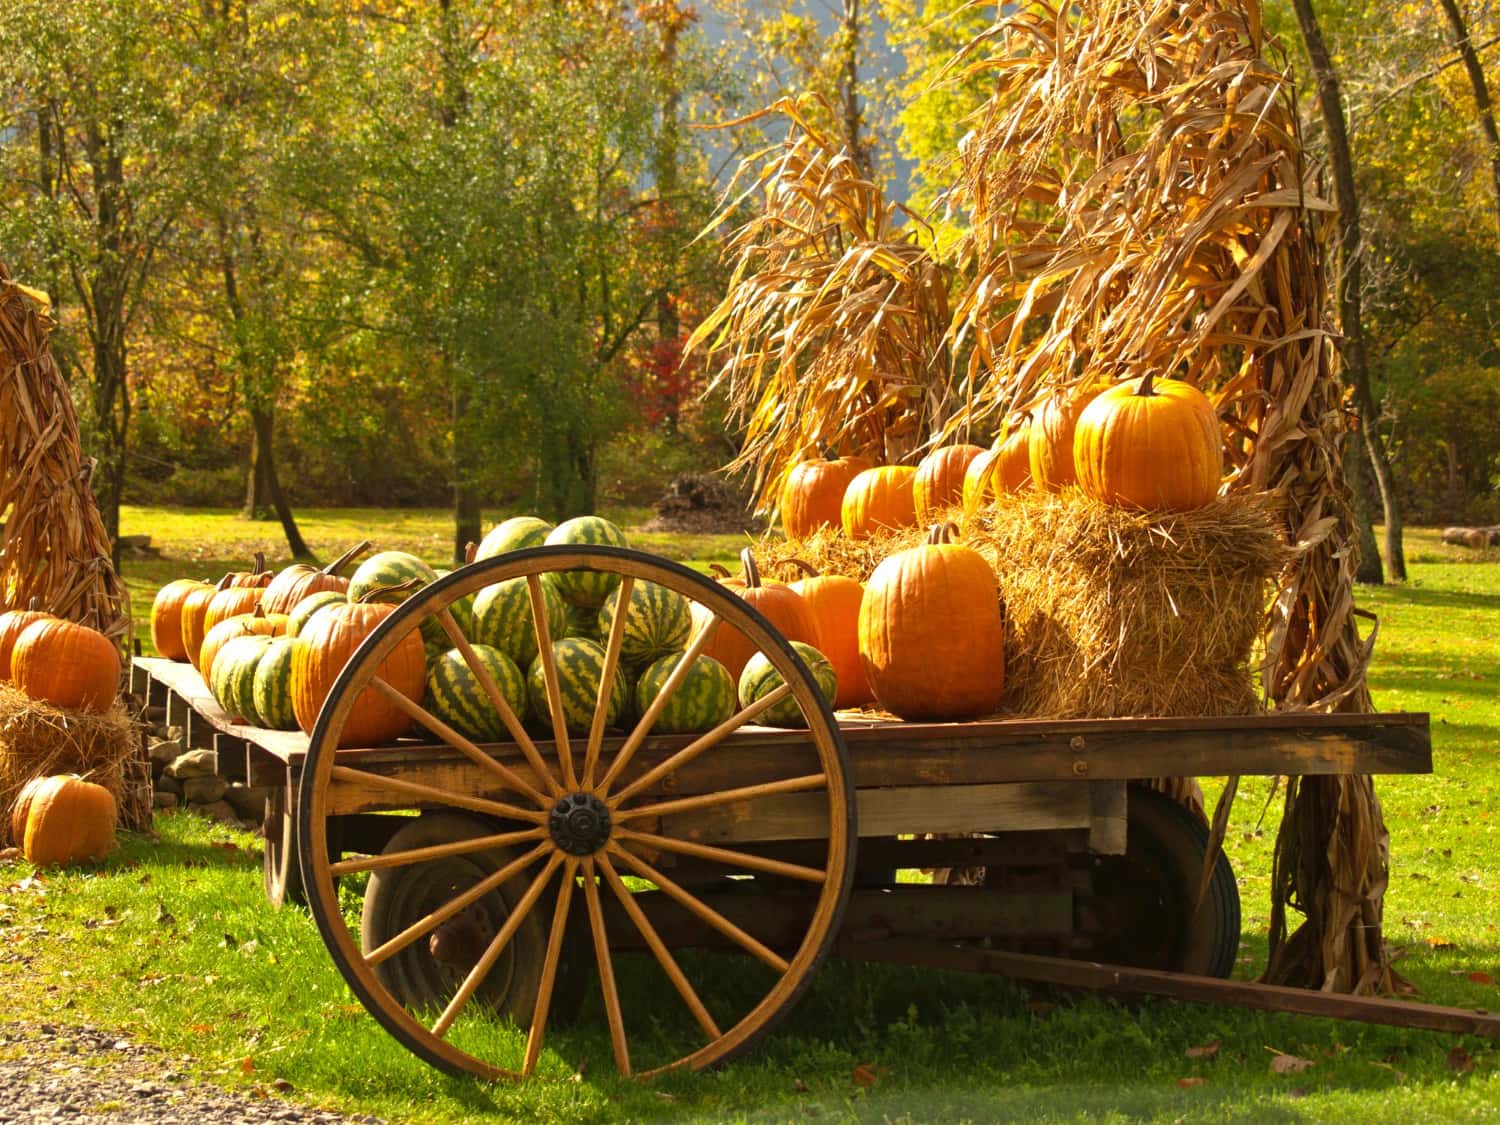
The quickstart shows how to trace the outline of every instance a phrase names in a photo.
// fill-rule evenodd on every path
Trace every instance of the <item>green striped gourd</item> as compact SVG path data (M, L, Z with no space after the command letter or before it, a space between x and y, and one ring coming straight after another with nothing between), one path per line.
M763 652L757 652L747 663L739 679L738 693L741 704L747 706L781 686L785 681ZM832 663L814 647L803 642L791 641L791 645L808 667L820 692L831 706L837 694L837 677ZM755 722L768 726L807 727L807 721L794 697L788 696L760 715Z
M296 642L294 637L274 638L256 662L252 682L252 705L262 726L278 730L296 730L298 726L292 704L290 686L293 648Z
M433 568L417 556L402 551L382 551L368 558L357 568L350 580L347 601L397 605L403 602L424 587L436 581L438 576ZM421 629L425 642L446 648L450 644L436 616L429 616L422 621ZM386 589L402 585L414 579L418 582L412 588L398 591ZM371 597L372 591L386 591Z
M459 629L467 639L473 640L475 594L468 594L455 600L448 607ZM447 577L453 571L439 568L435 572L439 578Z
M668 700L652 728L653 732L668 734L707 731L730 718L736 708L736 687L727 669L713 657L699 656L680 685ZM638 714L643 714L660 693L667 680L683 658L684 653L673 653L650 664L641 674L635 690L635 702Z
M274 640L264 634L233 638L216 655L211 672L210 690L223 709L231 715L238 717L255 726L263 725L254 707L253 684L257 664Z
M553 643L552 654L556 667L565 722L569 733L587 733L591 728L602 679L606 651L598 643L580 638L566 638ZM545 683L542 661L540 654L530 667L527 677L528 696L534 717L550 732L551 714ZM624 710L627 688L624 676L616 674L606 715L606 725L614 725Z
M429 666L427 678L427 704L435 714L461 733L476 741L491 742L507 738L508 734L499 712L493 705L460 651L455 648L444 653ZM527 704L527 689L524 677L514 662L498 649L482 644L474 644L473 650L480 663L491 675L505 700L519 720L525 718Z
M599 546L626 547L627 543L623 532L610 521L594 516L582 516L565 521L546 536L545 544L551 546ZM620 579L617 574L582 569L555 572L555 580L565 600L574 605L598 609L612 589L618 586Z
M286 635L290 637L296 637L314 614L330 605L338 604L348 601L347 596L344 592L328 590L311 594L297 602L289 614Z
M692 627L692 617L687 599L681 594L651 582L637 581L632 586L621 645L621 658L629 664L638 668L686 647ZM601 641L607 644L617 608L619 588L609 594L598 614L597 627Z
M528 668L538 652L527 578L517 577L484 588L475 595L472 640L498 649L522 668ZM544 579L541 583L543 602L550 636L556 641L567 634L567 606L552 584Z
M523 515L509 518L491 529L480 543L475 554L475 562L509 552L542 545L553 528L552 524L535 516Z

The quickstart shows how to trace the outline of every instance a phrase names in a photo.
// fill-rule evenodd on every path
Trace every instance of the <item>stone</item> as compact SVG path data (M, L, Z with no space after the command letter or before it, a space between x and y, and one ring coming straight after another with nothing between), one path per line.
M217 757L215 751L208 749L200 749L186 752L177 757L166 770L167 774L181 780L215 775L217 771Z
M223 796L241 819L249 821L259 821L263 819L266 802L274 790L268 786L247 786L241 783L233 783Z
M222 800L215 801L191 806L193 811L236 828L242 827L231 806Z
M163 769L171 764L185 752L180 739L159 738L152 741L148 747L148 754L154 770L159 766Z
M158 791L153 794L153 808L167 810L178 808L180 797L175 793L163 791Z
M156 791L170 793L178 796L182 796L184 783L165 774L156 780L154 787Z
M211 775L209 776L196 776L185 779L182 783L183 796L190 804L207 804L221 801L228 787L228 783L222 778Z

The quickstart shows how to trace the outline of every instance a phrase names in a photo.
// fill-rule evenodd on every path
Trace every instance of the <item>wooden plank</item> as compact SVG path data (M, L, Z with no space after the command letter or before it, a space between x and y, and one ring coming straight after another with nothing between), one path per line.
M1091 804L1091 817L1088 840L1089 850L1101 855L1124 855L1126 848L1126 834L1127 802L1126 783L1122 781L1110 782L1091 781L1089 785Z
M842 941L834 948L837 954L855 959L1000 974L1018 979L1138 996L1154 995L1196 1003L1207 1003L1444 1032L1500 1038L1500 1015L1481 1009L1473 1010L1418 1003L1406 1000L1358 996L1035 955L1004 952L917 938L867 942Z

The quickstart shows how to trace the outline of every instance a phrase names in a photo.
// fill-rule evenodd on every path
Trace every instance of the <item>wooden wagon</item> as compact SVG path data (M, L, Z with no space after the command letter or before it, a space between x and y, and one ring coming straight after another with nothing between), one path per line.
M194 743L216 745L225 763L242 751L248 781L274 787L266 818L266 891L273 902L304 897L331 955L360 1001L400 1042L440 1069L490 1078L534 1071L548 1023L575 1018L593 976L619 1071L643 1075L722 1062L756 1042L796 1001L827 954L982 970L1068 984L1493 1034L1499 1021L1483 1014L1228 981L1241 933L1236 881L1223 855L1206 864L1208 832L1195 816L1133 778L1431 772L1428 720L1424 714L1273 714L1222 719L998 720L923 725L830 710L791 646L740 598L689 569L632 550L556 548L526 550L466 566L413 596L372 635L346 667L309 737L232 724L186 665L137 659L135 685L167 703ZM604 727L625 613L607 637L604 683L589 731L567 732L555 665L543 658L551 721L545 738L514 715L447 610L458 599L504 579L526 580L541 654L551 655L542 586L545 575L580 567L618 575L624 605L634 582L655 582L693 599L709 624L689 648L685 668L715 628L738 628L768 656L785 685L706 734L662 736L650 731L677 676L627 731ZM501 714L512 740L479 746L382 682L376 669L402 639L425 624L458 647ZM391 698L428 735L384 747L338 746L343 725L366 690ZM756 726L765 708L787 697L796 703L802 729ZM911 869L952 873L924 884L899 881ZM528 1028L523 1048L505 1024Z

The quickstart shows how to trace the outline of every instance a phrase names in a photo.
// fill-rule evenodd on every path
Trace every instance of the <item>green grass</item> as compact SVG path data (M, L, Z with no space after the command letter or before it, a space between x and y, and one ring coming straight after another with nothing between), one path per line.
M131 837L99 868L44 875L38 883L23 862L0 868L0 1016L99 1023L195 1057L202 1073L235 1088L268 1087L280 1077L309 1101L411 1121L535 1120L892 1121L1493 1121L1500 1103L1496 1047L1488 1040L1154 1001L1127 1008L1091 998L1052 1005L1003 980L912 969L829 963L785 1023L751 1056L707 1075L674 1075L645 1087L615 1079L596 999L590 997L581 1028L549 1038L540 1079L517 1088L446 1078L408 1056L353 1002L302 909L272 912L261 897L257 841L178 815L159 819L160 840ZM1392 841L1386 936L1404 955L1398 967L1431 1002L1500 1009L1500 988L1470 974L1500 978L1496 777L1500 775L1500 566L1443 559L1434 537L1415 532L1411 584L1360 593L1382 620L1372 684L1379 707L1432 712L1436 775L1378 780ZM1280 811L1268 780L1243 785L1227 844L1245 902L1241 975L1252 976L1264 960L1270 855ZM1269 1070L1273 1049L1312 1060L1300 1074L1277 1076ZM735 974L721 969L697 980L705 995L734 985ZM1187 1049L1218 1042L1212 1058L1188 1058ZM855 1082L856 1066L876 1076L873 1087Z

